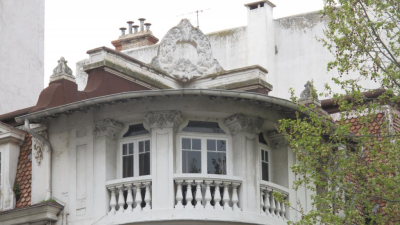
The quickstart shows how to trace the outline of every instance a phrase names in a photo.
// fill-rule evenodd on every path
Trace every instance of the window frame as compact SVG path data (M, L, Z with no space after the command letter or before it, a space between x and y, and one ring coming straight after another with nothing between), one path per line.
M178 171L182 174L194 174L224 176L231 175L231 161L232 163L231 156L231 140L230 135L226 134L214 133L206 133L184 132L180 132L177 136L177 142L178 162ZM207 145L207 139L218 140L224 140L226 143L226 174L208 174L207 169L207 152L208 154ZM182 163L183 158L182 149L182 138L200 139L201 141L201 169L201 173L184 173Z
M269 146L259 142L259 148L258 146L259 151L258 158L259 156L260 176L260 180L264 182L263 177L262 165L263 163L261 155L262 151L264 151L268 152L268 163L267 161L268 167L268 181L266 182L272 182L271 159L271 152L272 152L270 147Z
M133 163L133 177L149 176L152 175L152 150L151 135L149 134L143 134L141 135L122 138L119 140L118 147L118 153L117 155L118 159L117 174L117 178L125 179L126 178L132 178L130 177L123 177L123 145L125 144L132 143L134 144L133 155L134 158ZM139 142L141 142L142 141L149 141L150 143L150 174L148 175L139 175L139 168L140 170L139 163Z

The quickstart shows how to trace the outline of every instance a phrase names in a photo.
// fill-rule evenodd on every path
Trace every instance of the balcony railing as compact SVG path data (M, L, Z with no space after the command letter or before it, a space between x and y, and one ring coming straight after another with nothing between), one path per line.
M281 220L286 221L288 220L287 211L286 206L284 201L286 200L287 200L289 195L287 194L289 193L288 189L279 185L264 181L261 181L260 188L261 199L260 203L260 213L270 217L274 217ZM279 200L274 198L273 192L277 192L283 195L284 197L283 201L279 201Z
M206 175L180 174L174 176L174 180L176 193L175 198L176 200L175 209L210 209L232 211L241 211L239 203L240 201L238 193L242 183L241 179L231 176L226 176L222 177L215 175Z
M125 213L139 212L143 211L147 211L151 210L151 205L152 201L151 196L151 176L143 176L141 177L127 178L115 180L110 181L106 182L106 187L110 193L110 210L108 214L111 215Z

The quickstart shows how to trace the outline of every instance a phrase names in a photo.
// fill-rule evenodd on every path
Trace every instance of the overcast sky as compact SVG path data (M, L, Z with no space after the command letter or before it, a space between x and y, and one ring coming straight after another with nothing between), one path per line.
M246 8L242 5L256 0L136 0L45 0L45 88L48 84L49 78L60 57L64 55L75 76L75 63L88 57L87 50L102 46L113 48L111 41L117 39L120 34L119 27L127 27L126 21L133 20L135 24L139 24L138 18L146 18L146 22L152 23L151 29L154 35L161 40L164 35L169 29L178 24L181 19L186 18L190 19L193 25L196 26L196 14L191 12L204 9L203 13L199 13L199 22L200 28L204 33L208 33L220 30L243 26L247 24ZM322 0L271 0L277 6L274 10L274 18L278 18L322 9Z

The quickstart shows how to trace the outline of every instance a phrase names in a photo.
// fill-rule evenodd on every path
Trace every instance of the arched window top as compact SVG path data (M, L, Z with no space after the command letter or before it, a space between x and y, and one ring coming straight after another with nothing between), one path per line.
M222 129L220 127L218 123L218 122L199 121L189 121L188 125L181 130L187 132L206 133L213 133L226 134L226 132Z
M134 125L130 125L127 132L122 136L125 137L129 137L136 136L144 134L148 134L150 132L144 128L143 124L136 124Z
M268 145L267 141L265 140L264 135L261 131L259 134L259 143L261 143L267 145Z

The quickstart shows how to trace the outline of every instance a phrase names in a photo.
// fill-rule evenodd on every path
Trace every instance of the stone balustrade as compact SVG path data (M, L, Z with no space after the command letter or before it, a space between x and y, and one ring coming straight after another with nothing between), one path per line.
M286 221L288 220L288 216L287 213L288 211L286 207L285 201L287 201L289 192L287 188L269 182L263 181L261 181L260 186L260 213L265 215L268 216L277 218L281 220ZM277 193L283 194L284 198L282 202L274 197L274 192L279 192Z
M151 210L151 205L152 201L151 196L151 189L152 189L150 176L143 176L141 177L127 178L110 181L106 182L106 187L110 194L110 202L109 204L110 208L109 215L146 211Z
M242 181L236 177L226 176L222 177L218 176L201 176L193 175L187 176L183 174L174 176L175 190L175 201L176 199L175 209L210 209L232 211L241 211L240 202L238 192L241 186Z

